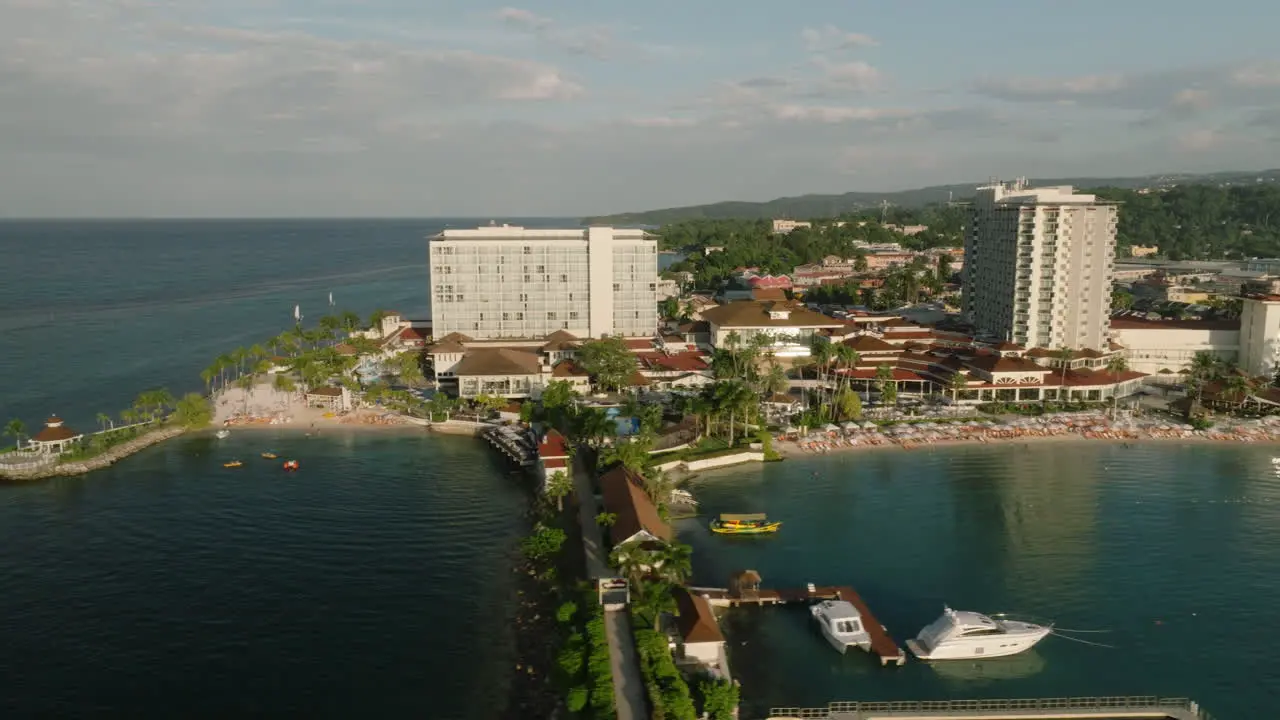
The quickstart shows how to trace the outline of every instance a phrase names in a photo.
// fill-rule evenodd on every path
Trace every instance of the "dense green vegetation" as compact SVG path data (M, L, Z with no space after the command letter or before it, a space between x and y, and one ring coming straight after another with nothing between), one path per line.
M934 186L896 192L853 192L841 194L815 194L780 198L765 202L725 202L586 218L583 222L609 224L638 224L659 225L693 219L827 218L879 208L886 201L894 206L911 208L971 197L979 183ZM1071 185L1077 187L1106 187L1123 188L1165 187L1175 184L1184 185L1192 183L1221 184L1254 184L1259 177L1273 182L1280 174L1277 169L1253 172L1231 171L1207 174L1178 174L1157 176L1032 179L1034 185Z
M1101 197L1122 202L1119 214L1117 243L1122 249L1132 245L1158 245L1162 254L1172 259L1208 259L1280 256L1280 186L1270 183L1225 187L1206 185L1186 185L1155 193L1141 194L1131 190L1104 188L1092 190Z
M786 235L773 235L767 219L683 219L658 229L662 248L690 254L670 269L694 272L696 287L712 287L725 279L737 267L758 267L772 273L788 273L797 265L820 262L824 256L856 257L855 239L870 243L897 242L910 249L959 246L967 219L966 207L934 204L916 208L890 207L883 217L886 224L929 226L929 230L909 238L880 224L880 210L840 214L837 219L849 221L843 228L822 220L813 229L799 228ZM1148 194L1125 188L1094 185L1088 190L1107 200L1121 201L1117 242L1122 257L1130 245L1155 245L1170 259L1220 259L1280 256L1280 184L1264 183L1240 185L1187 184ZM703 255L705 247L724 247L724 251ZM809 218L819 215L794 215Z

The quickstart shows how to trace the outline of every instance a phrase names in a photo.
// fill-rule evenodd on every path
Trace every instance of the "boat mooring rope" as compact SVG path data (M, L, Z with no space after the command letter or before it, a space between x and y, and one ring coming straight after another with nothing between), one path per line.
M1113 631L1106 629L1097 629L1091 630L1054 627L1053 630L1056 631L1079 633L1108 633Z
M1111 649L1115 649L1116 646L1084 640L1066 635L1061 635L1055 632L1051 632L1052 635L1071 641L1093 646Z

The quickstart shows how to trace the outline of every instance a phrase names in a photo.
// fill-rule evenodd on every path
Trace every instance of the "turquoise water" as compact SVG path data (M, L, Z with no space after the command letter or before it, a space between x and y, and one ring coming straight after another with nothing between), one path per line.
M4 551L0 558L1 715L5 717L385 717L493 718L503 711L513 658L513 555L527 501L523 478L512 477L484 443L466 438L356 431L309 439L300 434L241 431L222 441L206 436L174 440L91 476L0 488L0 514ZM266 447L303 464L297 473L287 474L274 462L257 457ZM247 466L231 471L220 466L234 457Z
M1094 647L1051 636L1030 653L1007 659L883 667L862 652L842 657L821 641L803 607L728 610L726 623L732 669L744 686L746 717L760 716L771 706L820 706L834 700L890 700L1152 694L1195 698L1222 720L1274 717L1280 707L1280 671L1274 663L1274 600L1280 593L1280 475L1271 460L1275 448L1067 443L833 455L720 471L695 478L692 488L707 517L723 512L766 511L785 525L774 538L727 538L710 534L701 519L678 523L679 538L695 547L695 582L723 587L734 570L755 568L767 587L802 587L805 583L854 585L900 644L938 616L944 605L977 611L1018 613L1054 620L1062 628L1110 631L1075 636L1115 648Z

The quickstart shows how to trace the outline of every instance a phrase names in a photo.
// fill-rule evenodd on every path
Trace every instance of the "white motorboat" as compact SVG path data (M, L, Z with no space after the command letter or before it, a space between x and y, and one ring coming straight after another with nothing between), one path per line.
M686 490L680 489L671 489L669 497L669 501L673 504L679 504L697 507L698 503L691 493Z
M920 631L917 637L906 642L908 647L920 660L971 659L977 657L999 657L1017 654L1032 648L1052 632L1052 627L998 617L994 618L975 612L954 610L946 606L941 617Z
M811 613L818 624L822 633L835 649L844 654L852 645L868 651L871 644L870 636L863 626L863 622L859 612L850 602L839 600L825 600L810 607Z
M219 439L224 439L230 435L230 431L225 429L221 429L215 433L215 437Z

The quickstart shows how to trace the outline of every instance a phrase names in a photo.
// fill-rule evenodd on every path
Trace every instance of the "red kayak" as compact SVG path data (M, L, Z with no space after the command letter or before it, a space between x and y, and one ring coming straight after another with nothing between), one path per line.
M299 465L298 461L294 460L288 460L283 464L283 468L287 471L293 471L299 469Z

